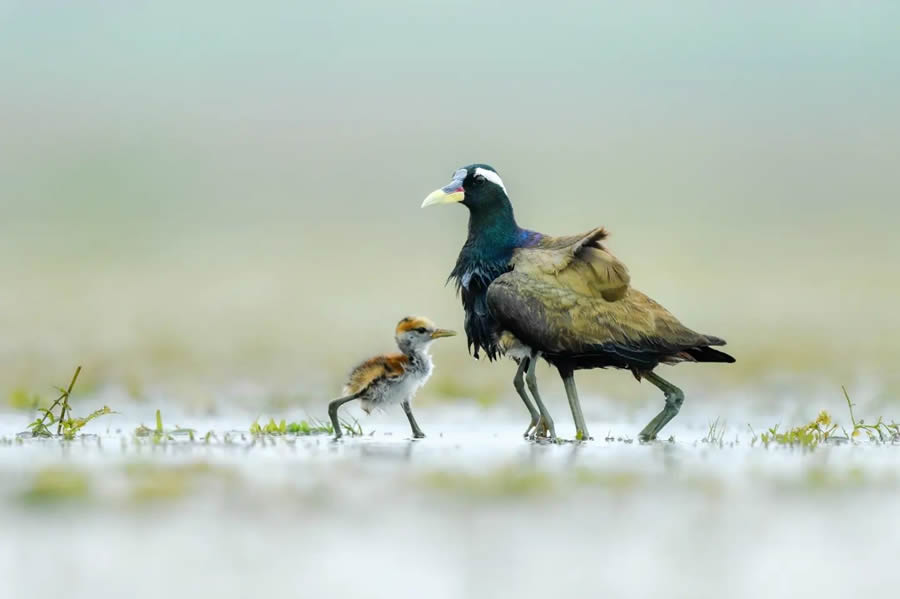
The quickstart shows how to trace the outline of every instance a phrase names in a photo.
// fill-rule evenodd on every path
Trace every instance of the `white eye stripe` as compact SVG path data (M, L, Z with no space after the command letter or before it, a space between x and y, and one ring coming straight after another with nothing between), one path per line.
M496 172L484 169L479 167L475 169L475 175L481 175L487 180L499 186L503 189L504 193L508 195L508 194L501 178Z

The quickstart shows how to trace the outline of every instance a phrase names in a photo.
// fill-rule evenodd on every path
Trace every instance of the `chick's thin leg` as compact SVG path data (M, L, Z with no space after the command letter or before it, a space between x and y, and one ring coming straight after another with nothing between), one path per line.
M677 415L684 400L684 394L680 389L653 372L648 372L641 376L665 393L665 404L663 410L647 424L643 430L639 433L639 439L642 441L654 440L663 427Z
M405 413L409 421L414 438L418 439L423 438L426 436L417 423L412 412L409 400L407 400L402 402L402 406Z
M536 376L536 366L540 352L534 351L530 359L526 379L528 387L540 413L540 420L536 428L535 434L540 436L544 429L551 440L556 440L556 436L554 424L549 412L541 399L537 385Z
M572 413L576 428L576 440L588 440L592 437L590 437L579 400L573 372L560 370L560 374L563 380L567 396Z
M358 398L362 394L358 393L353 395L343 397L336 399L329 403L328 413L332 423L336 439L342 436L341 426L337 414L338 410L342 405Z
M513 381L515 389L523 401L531 416L531 421L523 436L528 438L536 428L540 420L540 414L527 394L524 376L530 362L529 358L524 358L519 361L517 372Z

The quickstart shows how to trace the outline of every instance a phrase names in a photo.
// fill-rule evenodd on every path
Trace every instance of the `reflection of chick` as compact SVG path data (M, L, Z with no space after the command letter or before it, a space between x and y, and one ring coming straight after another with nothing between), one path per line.
M420 429L411 411L410 401L420 387L426 383L431 374L433 366L428 349L434 339L456 335L453 331L437 328L429 319L421 317L406 317L397 324L395 337L397 344L402 353L377 356L357 366L351 373L343 392L346 395L329 403L329 414L337 438L342 436L337 413L339 406L359 398L362 409L369 413L373 408L400 402L408 418L414 438L424 438L425 434Z

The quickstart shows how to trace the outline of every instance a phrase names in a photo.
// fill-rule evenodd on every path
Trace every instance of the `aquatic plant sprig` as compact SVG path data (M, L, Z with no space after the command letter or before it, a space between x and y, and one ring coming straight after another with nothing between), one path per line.
M727 425L727 421L721 421L717 418L709 424L709 428L706 436L700 442L713 445L717 445L720 447L724 445L724 437L726 433Z
M42 408L38 410L43 414L32 422L28 426L33 437L53 437L54 433L48 428L54 424L57 424L56 436L61 436L68 441L75 438L84 426L93 420L101 416L115 413L106 405L83 418L73 417L70 403L71 394L83 367L78 366L67 388L56 387L60 392L60 396L47 408ZM54 410L59 406L59 414L54 414Z
M858 437L861 432L865 432L870 440L882 442L895 442L900 441L900 424L893 421L889 424L884 422L883 417L879 416L877 422L873 425L865 424L863 418L857 421L853 409L853 404L845 387L842 385L843 394L848 405L853 430L848 437L853 438Z
M59 419L52 411L65 400L67 406L68 399L81 371L82 367L78 366L69 385L68 389L57 388L62 394L47 408L38 408L44 414L28 425L33 436L41 436L50 437L54 434L49 430L48 425L52 426L54 424L64 416L64 408L61 410ZM58 427L57 435L60 432Z
M70 383L66 390L59 389L62 393L61 397L62 399L62 405L59 418L59 424L57 428L57 435L61 434L63 425L67 411L69 411L69 400L73 388L81 371L82 367L79 365L76 370Z
M821 411L815 420L805 425L784 431L779 431L779 424L772 427L758 436L748 424L752 437L751 445L755 444L758 439L767 447L770 443L793 446L797 445L811 449L823 442L845 442L855 440L864 432L870 441L881 443L895 443L900 442L900 424L894 421L886 422L883 417L879 417L875 424L866 424L863 419L857 419L853 409L854 405L846 389L843 385L841 388L848 407L852 428L850 433L832 421L831 415L825 410ZM834 434L839 427L844 432L843 436Z

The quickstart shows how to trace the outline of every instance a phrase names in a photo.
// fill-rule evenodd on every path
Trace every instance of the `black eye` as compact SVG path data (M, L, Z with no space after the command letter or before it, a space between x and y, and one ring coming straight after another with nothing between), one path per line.
M475 185L479 185L483 184L485 180L484 176L480 175L476 175L473 179Z
M427 332L427 329L423 327L421 327L416 329L416 332L423 334Z

